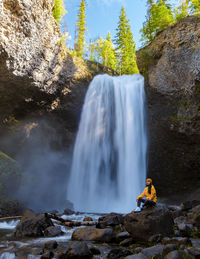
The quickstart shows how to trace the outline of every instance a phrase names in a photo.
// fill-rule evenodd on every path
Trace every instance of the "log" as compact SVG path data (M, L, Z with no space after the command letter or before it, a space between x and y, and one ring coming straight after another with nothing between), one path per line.
M0 218L0 222L14 220L20 219L23 217L21 216L8 216L10 217L6 217Z
M56 220L60 222L56 224L61 225L69 227L85 226L93 226L97 224L97 222L85 222L87 221L81 222L68 220L68 219L66 220L54 214L45 213L46 216L48 217Z

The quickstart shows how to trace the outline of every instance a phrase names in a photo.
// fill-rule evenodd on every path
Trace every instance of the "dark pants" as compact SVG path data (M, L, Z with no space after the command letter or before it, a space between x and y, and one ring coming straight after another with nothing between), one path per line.
M144 206L148 207L152 207L156 205L156 203L154 201L146 199L140 198L139 197L137 204L138 207L140 207L141 203L144 203Z

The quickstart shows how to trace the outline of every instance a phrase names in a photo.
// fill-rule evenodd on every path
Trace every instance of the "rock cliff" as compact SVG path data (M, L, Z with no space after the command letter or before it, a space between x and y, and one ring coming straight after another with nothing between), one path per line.
M160 195L166 197L180 194L180 198L184 199L200 187L199 177L200 175L200 162L199 158L200 154L200 20L196 17L188 17L183 20L159 33L151 44L140 50L137 54L140 71L146 76L146 86L149 120L149 170L148 174L152 177Z

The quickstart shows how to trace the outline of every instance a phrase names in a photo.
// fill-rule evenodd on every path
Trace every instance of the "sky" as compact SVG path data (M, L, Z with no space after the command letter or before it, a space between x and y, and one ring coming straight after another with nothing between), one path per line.
M87 25L86 40L87 44L90 40L94 40L100 37L106 38L107 32L110 31L113 40L115 38L117 25L119 20L120 12L122 5L124 6L126 11L127 17L130 21L131 30L132 30L134 38L136 45L136 49L142 48L140 29L142 28L145 18L147 12L147 8L146 4L147 0L87 0L87 9L86 14L87 16L86 21ZM67 14L63 18L63 27L67 28L68 32L72 39L67 41L70 47L73 47L74 41L75 28L75 24L77 19L77 15L81 0L64 0L64 5L67 10ZM181 0L171 0L170 3L175 5Z

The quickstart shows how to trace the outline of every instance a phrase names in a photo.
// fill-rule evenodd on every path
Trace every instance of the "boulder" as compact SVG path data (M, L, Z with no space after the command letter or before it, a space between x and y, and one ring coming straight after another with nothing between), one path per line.
M144 255L145 254L140 253L139 254L131 255L124 258L125 259L147 259L149 258Z
M134 243L132 242L134 242L132 238L128 238L120 242L120 245L123 246L127 247L128 246L132 244Z
M56 249L58 245L56 241L55 240L51 240L46 242L45 241L44 248L49 250L54 249Z
M162 255L164 257L165 256L172 251L179 249L177 248L179 247L175 244L167 244L166 246L165 244Z
M97 228L101 228L112 227L118 225L123 224L124 220L122 215L120 214L115 213L111 213L107 215L99 218L98 221Z
M167 254L164 258L165 259L191 259L193 258L184 251L180 251L176 250L174 251L173 251Z
M66 254L66 258L69 259L91 259L93 256L86 243L84 242L76 242L71 245L70 246L67 251Z
M51 226L53 226L53 223L50 218L49 218L44 214L35 215L34 212L30 211L25 211L20 222L17 226L16 228L15 235L17 237L37 237L44 236L44 233L45 229Z
M126 231L122 232L120 232L120 233L116 235L116 241L119 242L120 242L128 238L130 238L130 234Z
M126 249L119 248L115 248L111 250L108 254L107 259L117 259L124 258L124 257L132 254L132 252L130 250Z
M165 244L175 244L179 246L183 244L184 245L191 245L191 240L187 237L175 237L171 238L165 237L167 238L163 238L162 243Z
M142 252L146 257L150 258L154 258L154 256L162 256L163 251L164 249L164 245L155 245L157 246L153 246L148 248L143 249Z
M173 234L173 223L174 225L173 219L169 211L166 207L162 206L157 206L153 208L148 208L139 213L137 213L133 212L126 215L125 218L124 225L126 229L130 234L134 240L139 241L148 241L148 239L152 236L156 234L161 234L164 236Z
M81 241L88 241L105 242L112 242L115 237L112 229L108 228L104 229L99 229L87 227L88 228L79 228L74 231L72 235L72 240Z
M44 236L49 237L53 237L62 235L63 233L60 226L51 226L47 228L46 228L44 232Z

